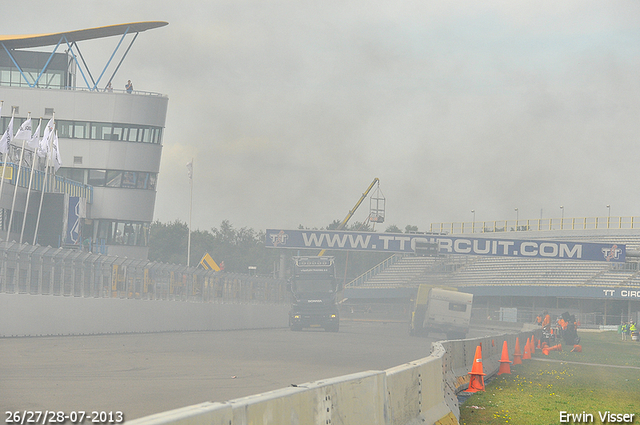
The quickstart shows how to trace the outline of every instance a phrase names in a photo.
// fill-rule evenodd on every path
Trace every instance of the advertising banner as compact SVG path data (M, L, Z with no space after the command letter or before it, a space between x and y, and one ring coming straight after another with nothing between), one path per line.
M625 244L614 244L543 240L524 240L501 238L486 238L442 235L438 234L405 234L339 231L295 230L267 229L266 234L265 246L269 248L367 251L397 253L416 253L416 246L427 243L436 243L439 254L455 254L509 257L618 262L625 262L626 248Z
M483 285L481 286L466 286L461 288L462 291L472 293L477 296L520 296L543 297L581 298L600 299L633 300L640 300L640 289L632 287L613 287L591 286L574 286L552 285L519 285L515 286L505 285Z
M76 196L70 196L68 200L67 221L66 219L65 244L68 245L78 245L81 243L80 236L80 219L82 215L81 212L81 199Z

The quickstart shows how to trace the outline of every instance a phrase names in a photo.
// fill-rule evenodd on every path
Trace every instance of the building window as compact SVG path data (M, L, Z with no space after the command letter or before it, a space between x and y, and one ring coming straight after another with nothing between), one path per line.
M59 137L64 138L122 141L144 143L161 144L161 128L137 126L120 124L100 123L95 123L79 121L59 120L55 120L56 128ZM8 116L0 118L0 129L3 133L11 117L9 112ZM14 122L15 130L26 118L15 117ZM17 108L14 115L18 114Z
M87 184L93 186L102 187L100 186L105 186L106 178L106 170L96 170L90 169L88 173L88 179Z
M4 55L2 66L0 69L0 84L4 86L27 87L29 83L34 84L40 88L53 88L60 89L64 88L64 71L59 69L53 69L56 65L50 66L48 70L42 74L36 84L35 79L40 73L50 55L45 53L47 59L43 61L36 60L36 63L41 62L41 66L31 67L22 67L23 75L12 65L6 66L10 59ZM27 52L21 52L13 51L14 56L17 54L19 56ZM66 62L66 54L60 54L64 62ZM59 62L55 57L53 62ZM18 56L18 62L22 62ZM25 81L26 77L30 82Z
M58 175L68 179L82 183L86 180L86 184L95 187L105 187L135 189L151 190L155 190L156 186L157 173L115 170L94 169L72 168L63 168L58 171ZM81 162L83 157L78 157L74 157L74 162L79 158Z
M144 143L161 144L161 129L157 127L145 126L139 126L123 124L101 123L80 121L56 120L56 127L59 137L66 138L102 140L122 141Z
M92 123L91 130L91 138L98 140L111 140L111 128L112 128L111 124L105 123Z
M84 184L84 180L85 170L83 169L66 168L64 169L60 169L57 174L65 178L79 183Z
M139 172L137 176L136 187L136 188L141 189L147 189L147 186L149 177L149 173L141 172Z
M122 172L120 171L107 171L107 179L106 186L109 187L121 187L122 177Z
M54 123L58 132L59 137L66 138L72 138L73 132L73 124L71 121L59 120Z
M136 186L136 172L130 171L126 171L128 172L123 172L122 182L121 187L126 188L135 188Z
M99 244L103 242L108 245L148 246L149 223L108 220L98 220L98 224L96 234L96 243Z
M111 140L115 140L120 141L126 140L125 128L124 128L120 125L114 125L113 127Z
M74 127L73 138L88 139L90 138L89 130L90 126L90 122L81 122L75 121L74 123Z

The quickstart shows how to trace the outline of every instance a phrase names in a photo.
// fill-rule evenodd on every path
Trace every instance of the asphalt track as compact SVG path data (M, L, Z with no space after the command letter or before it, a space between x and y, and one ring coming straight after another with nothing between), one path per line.
M367 370L383 370L429 355L432 338L409 337L406 323L369 321L342 321L339 334L316 330L293 332L286 329L80 336L21 338L0 338L0 406L3 414L8 411L122 411L128 420L206 401L224 401L299 384Z

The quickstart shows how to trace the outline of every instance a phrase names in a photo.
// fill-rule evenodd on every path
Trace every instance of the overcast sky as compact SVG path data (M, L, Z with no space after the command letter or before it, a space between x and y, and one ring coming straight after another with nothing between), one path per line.
M525 219L560 217L562 204L565 217L594 217L615 216L640 216L640 2L636 0L590 1L375 1L222 0L218 1L56 1L24 5L15 2L2 6L4 34L48 33L139 21L168 21L168 26L141 33L115 79L114 87L122 87L131 78L136 89L167 94L169 103L154 219L189 221L189 188L186 163L194 157L193 229L209 230L227 219L236 227L271 228L322 227L345 216L376 176L386 199L386 226L412 224L426 231L431 223L473 220L502 220ZM109 38L98 49L91 41L80 44L92 67L101 68L119 39ZM369 202L365 201L353 219L363 221L368 214Z

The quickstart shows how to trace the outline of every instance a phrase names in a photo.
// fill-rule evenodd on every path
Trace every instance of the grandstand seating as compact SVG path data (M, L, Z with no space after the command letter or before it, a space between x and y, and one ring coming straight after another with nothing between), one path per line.
M577 261L573 260L513 258L485 256L450 255L439 257L426 257L406 256L376 275L362 282L358 282L358 287L370 288L415 287L422 283L448 284L454 286L483 285L558 285L621 286L640 286L640 273L637 262L623 264L592 261ZM627 245L627 250L640 250L640 234L636 231L619 230L614 232L584 231L554 232L554 236L521 231L521 239L542 239L584 241Z
M395 263L379 273L365 281L360 287L388 287L411 286L417 285L413 281L426 272L424 270L430 270L436 262L436 258L430 257L404 256Z
M552 284L575 285L584 284L610 268L610 264L599 262L585 262L537 259L523 259L492 257L480 257L473 263L450 276L452 285L495 285L499 284L520 285L547 285Z

